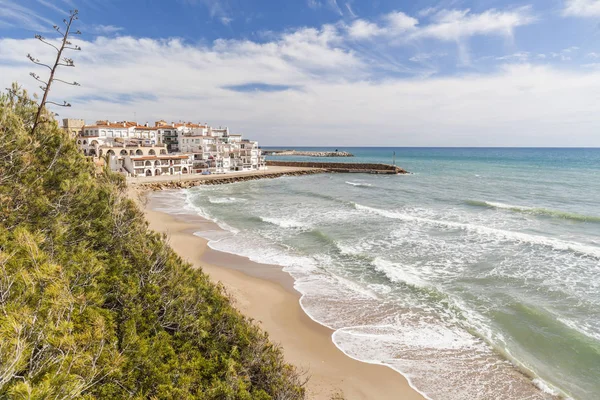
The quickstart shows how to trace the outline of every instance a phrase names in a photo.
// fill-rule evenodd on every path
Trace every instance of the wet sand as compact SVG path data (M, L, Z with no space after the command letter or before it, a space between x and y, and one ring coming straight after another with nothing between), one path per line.
M222 283L238 309L245 315L255 320L270 336L272 340L282 346L286 360L306 372L309 379L307 386L307 398L329 400L335 395L342 395L344 399L402 399L411 400L424 398L410 387L406 379L388 367L360 362L347 356L336 347L331 340L332 330L317 323L308 317L299 305L300 294L293 289L293 279L277 266L254 263L246 258L213 250L208 247L207 240L194 235L194 232L221 231L217 225L198 216L183 215L176 216L153 210L152 194L148 194L149 201L140 203L144 208L151 229L168 234L171 247L183 258L209 275L213 281ZM140 194L130 186L130 197L139 200Z

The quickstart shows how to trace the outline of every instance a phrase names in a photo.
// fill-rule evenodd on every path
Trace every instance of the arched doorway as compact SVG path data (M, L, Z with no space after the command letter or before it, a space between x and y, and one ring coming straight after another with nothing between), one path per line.
M154 176L155 174L155 176L159 176L161 175L161 171L160 169L156 169L155 172Z
M136 151L136 155L141 155L139 156L143 155L143 151L139 149L137 150Z
M145 174L147 176L152 176L152 170L148 169Z
M128 155L127 150L124 149L120 151L120 155L122 156L126 156Z
M185 174L189 173L188 172L188 171L187 167L183 167L182 169L182 173Z
M151 149L150 149L148 153L150 155L156 155L156 154L155 150Z

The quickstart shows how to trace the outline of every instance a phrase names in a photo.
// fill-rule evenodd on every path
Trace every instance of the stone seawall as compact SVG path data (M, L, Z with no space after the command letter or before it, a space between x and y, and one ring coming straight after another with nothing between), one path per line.
M351 153L343 151L308 151L286 150L263 150L263 155L276 156L294 156L317 157L353 157L355 156Z
M286 176L300 176L317 174L327 172L325 169L302 169L304 170L268 173L252 174L237 176L232 176L222 175L201 177L203 179L192 179L180 181L176 180L153 182L139 183L131 182L136 186L145 190L156 191L174 189L184 189L202 185L216 185L262 179L271 179Z
M320 162L306 162L284 161L277 161L267 160L267 166L299 167L306 168L318 168L323 169L329 172L350 173L361 173L384 174L404 174L409 173L400 167L387 164L355 163Z

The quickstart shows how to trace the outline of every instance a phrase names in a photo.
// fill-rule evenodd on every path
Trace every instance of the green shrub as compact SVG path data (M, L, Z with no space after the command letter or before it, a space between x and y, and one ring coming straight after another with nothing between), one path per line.
M280 349L272 344L265 333L234 309L220 287L211 283L206 275L182 261L166 243L165 237L150 231L142 213L126 196L124 178L106 171L97 174L95 168L77 149L73 140L54 123L43 124L31 134L31 124L36 108L23 91L0 95L0 398L23 399L61 398L106 399L304 399L304 390L300 375L294 367L285 363Z

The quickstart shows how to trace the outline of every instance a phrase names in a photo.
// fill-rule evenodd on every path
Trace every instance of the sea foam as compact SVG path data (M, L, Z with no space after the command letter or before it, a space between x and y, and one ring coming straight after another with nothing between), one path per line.
M387 210L356 204L357 209L376 214L387 218L441 226L475 232L482 235L490 235L502 238L506 240L544 246L557 250L564 251L572 251L584 255L596 258L600 258L600 247L586 245L574 242L570 242L552 238L519 232L505 230L472 224L451 221L437 220L419 217L399 212Z
M514 212L548 217L582 222L587 222L600 223L600 216L595 216L579 214L577 213L538 207L533 207L507 204L499 202L471 200L467 200L466 204L477 207L482 207L495 209L508 210Z
M372 187L373 185L368 183L356 182L346 181L345 183L352 186L359 187Z

